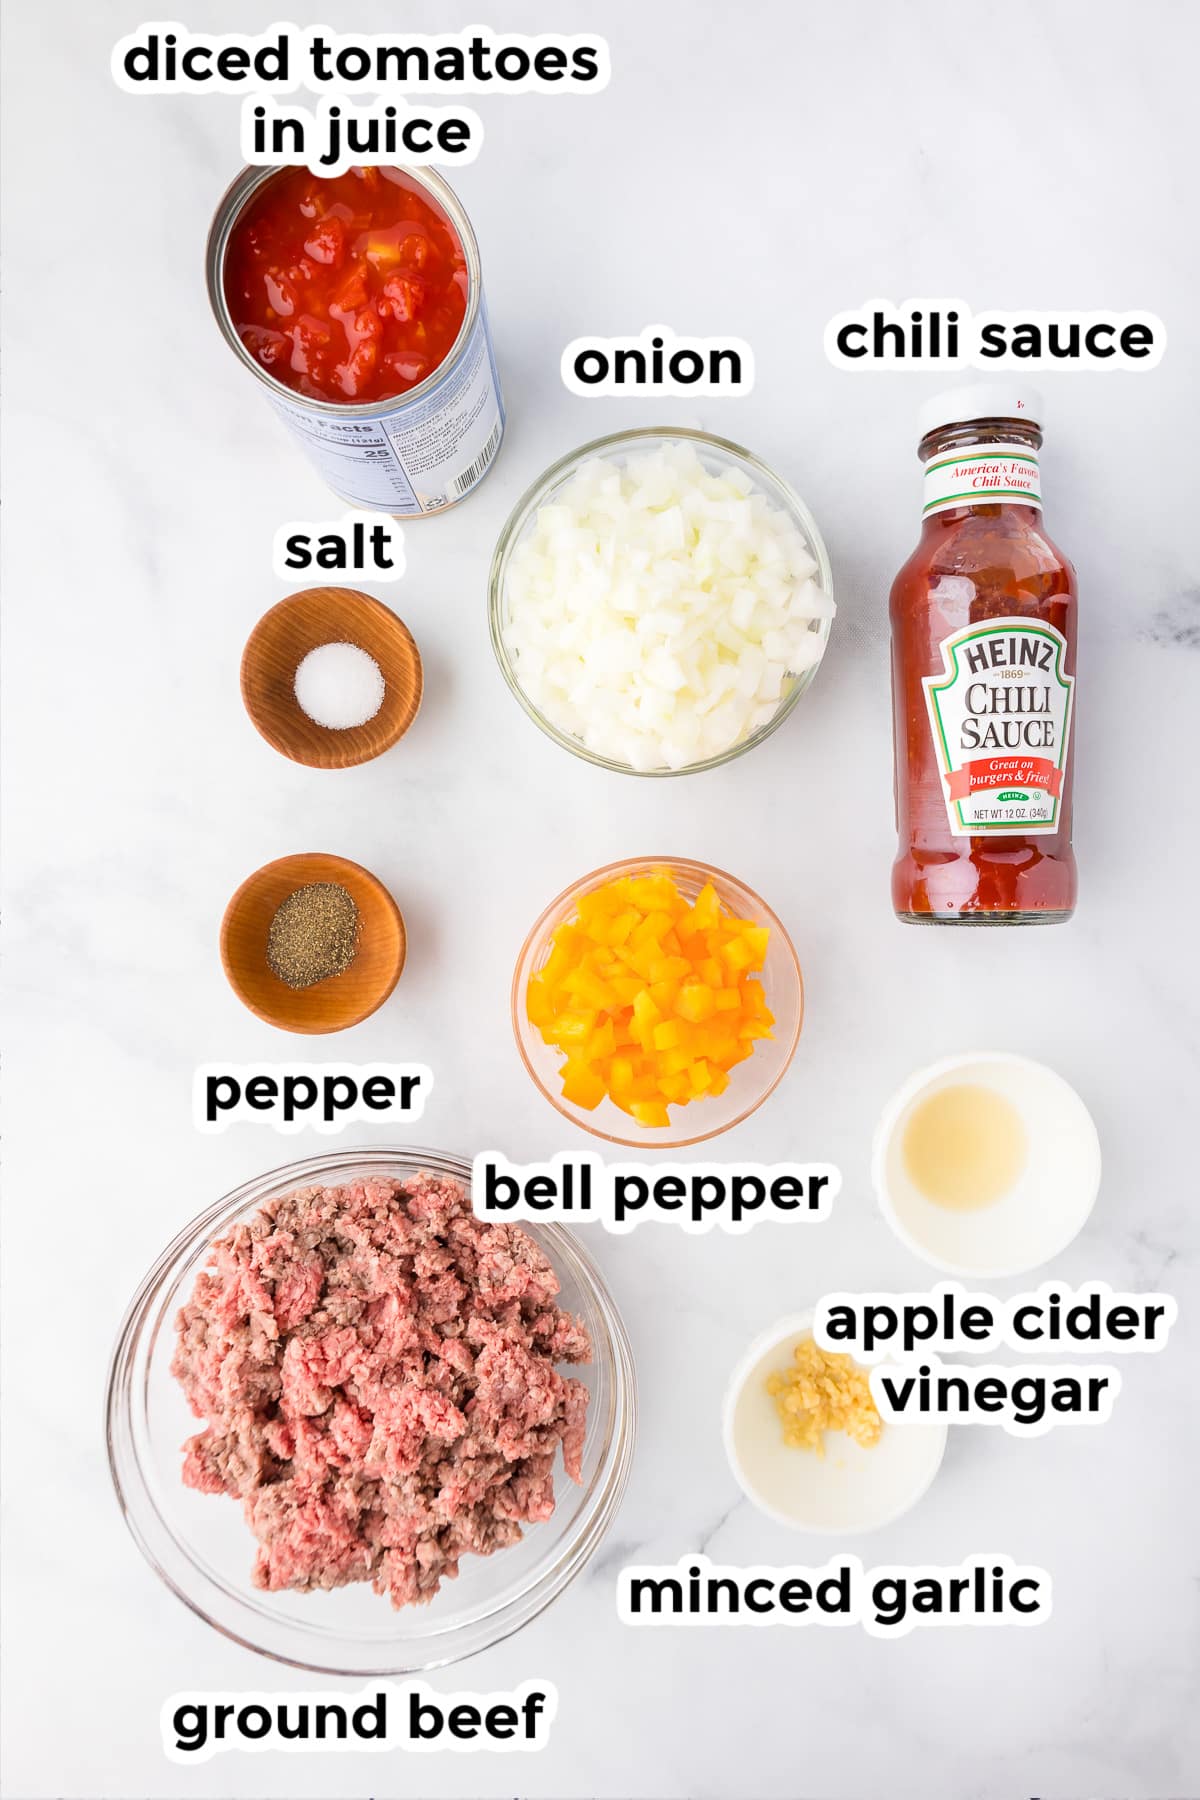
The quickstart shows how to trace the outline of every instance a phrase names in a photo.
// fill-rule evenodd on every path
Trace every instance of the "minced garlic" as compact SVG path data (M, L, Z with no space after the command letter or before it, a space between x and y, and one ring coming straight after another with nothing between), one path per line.
M769 1376L765 1387L774 1400L783 1429L784 1443L825 1456L824 1432L834 1430L844 1431L863 1448L877 1444L883 1424L870 1392L868 1374L847 1355L822 1350L811 1337L795 1345L792 1368Z

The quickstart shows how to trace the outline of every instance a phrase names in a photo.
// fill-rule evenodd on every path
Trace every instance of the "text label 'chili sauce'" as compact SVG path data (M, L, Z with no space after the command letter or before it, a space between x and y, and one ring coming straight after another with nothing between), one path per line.
M940 395L922 410L920 455L925 465L923 524L920 543L896 578L891 592L896 798L899 850L892 874L896 915L909 923L1054 923L1070 917L1076 898L1076 867L1071 845L1071 760L1077 606L1074 570L1043 529L1038 462L1042 405L1032 390L981 385Z
M329 179L303 168L244 171L222 200L209 237L208 291L223 334L268 388L275 407L334 492L355 505L407 516L444 510L468 493L490 466L502 437L504 417L482 290L477 244L465 212L445 182L435 173L366 166Z

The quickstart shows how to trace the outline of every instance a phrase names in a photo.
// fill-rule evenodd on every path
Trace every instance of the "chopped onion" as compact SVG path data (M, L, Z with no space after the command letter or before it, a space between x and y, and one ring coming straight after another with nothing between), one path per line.
M582 465L537 514L508 561L503 641L517 679L530 702L562 734L575 737L593 754L640 771L681 769L724 754L769 723L798 679L821 659L823 626L835 608L816 580L818 565L803 534L787 512L772 504L736 466L710 474L690 443L632 454L623 465L597 458Z

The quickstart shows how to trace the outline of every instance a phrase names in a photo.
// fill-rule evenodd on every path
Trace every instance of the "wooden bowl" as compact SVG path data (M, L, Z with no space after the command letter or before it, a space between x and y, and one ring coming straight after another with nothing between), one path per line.
M325 853L303 853L280 858L260 868L239 887L226 908L220 935L221 961L231 986L247 1008L269 1024L294 1033L318 1034L347 1029L369 1016L389 997L399 979L406 957L406 926L396 902L374 875L353 861ZM271 971L267 958L268 931L277 908L297 888L314 883L337 883L351 894L359 910L358 948L349 969L304 989L292 989Z
M420 654L408 628L389 608L367 594L347 588L320 587L303 590L277 603L261 618L244 647L241 668L241 692L247 712L261 735L280 753L301 764L318 768L344 768L370 761L394 745L410 727L421 703L423 676ZM373 657L384 676L385 694L378 712L365 723L346 729L328 729L310 718L299 704L293 687L297 668L311 649L335 642L355 643Z

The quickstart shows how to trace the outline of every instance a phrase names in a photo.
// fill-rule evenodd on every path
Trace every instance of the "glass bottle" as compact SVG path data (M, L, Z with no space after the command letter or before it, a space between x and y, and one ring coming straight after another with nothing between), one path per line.
M894 912L904 922L940 924L1046 924L1068 919L1076 901L1076 866L1071 844L1071 793L1077 600L1074 570L1043 526L1037 453L1042 443L1040 398L1029 388L981 384L940 395L922 408L919 453L925 467L921 541L896 577L891 592L896 813L899 845L892 882Z

